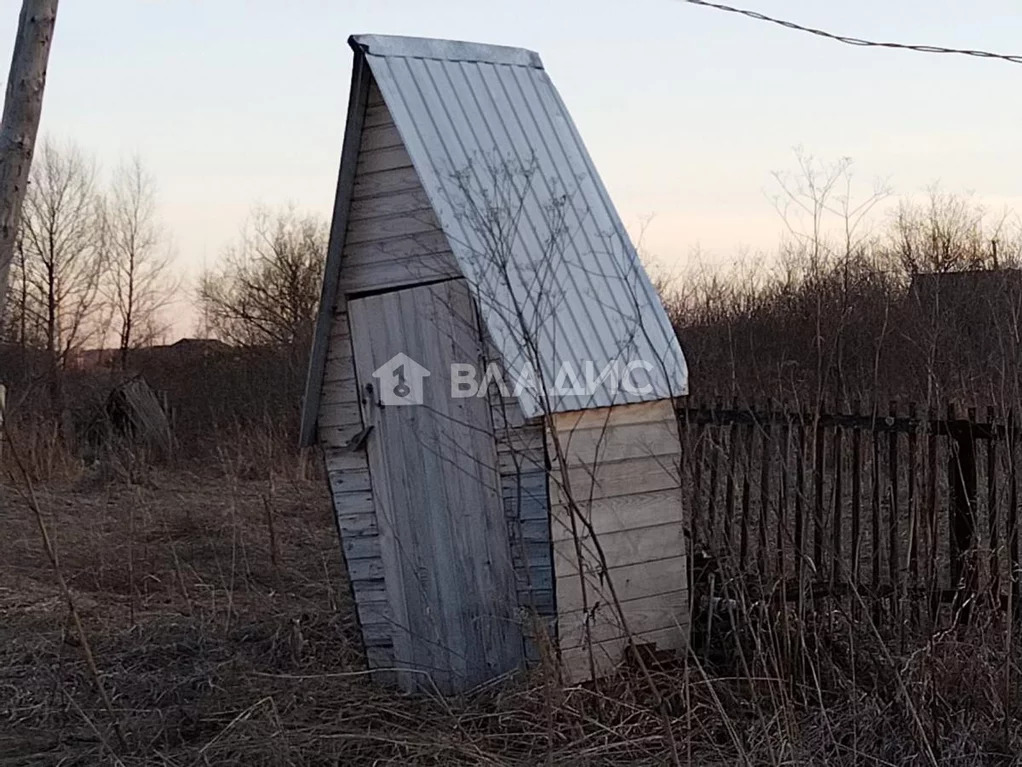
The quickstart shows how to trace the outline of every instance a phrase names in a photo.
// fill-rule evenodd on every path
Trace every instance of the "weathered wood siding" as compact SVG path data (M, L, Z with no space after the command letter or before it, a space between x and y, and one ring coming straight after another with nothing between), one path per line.
M681 451L672 402L662 401L554 415L555 431L566 462L563 471L552 438L548 450L553 465L550 474L551 514L558 621L558 642L565 671L574 682L590 678L589 644L598 675L621 660L630 633L637 644L654 643L658 649L681 649L687 644L689 615L686 569L687 552L682 515L682 497L679 475ZM573 498L588 526L570 513L569 498ZM603 551L601 558L593 541L593 531ZM615 594L622 613L615 606Z
M481 338L472 297L464 280L452 280L352 299L349 304L356 373L363 396L361 402L363 421L374 429L366 439L375 505L379 548L386 574L387 615L392 633L395 666L415 671L401 674L405 686L431 689L425 675L444 693L460 692L520 666L524 658L514 574L504 513L489 403L483 397L452 398L449 380L451 363L482 359ZM422 387L422 401L405 406L380 397L396 385L387 364L399 353L412 358L401 363L410 394ZM421 381L414 370L421 365L430 376Z
M439 279L461 277L460 270L393 121L375 82L371 82L357 163L357 167L342 258L340 293L351 293L410 286Z
M347 445L363 428L355 376L346 302L341 294L332 321L318 425L319 442L323 449L333 505L367 654L367 662L371 668L391 668L394 664L392 631L386 613L387 598L376 513L366 450L351 450Z
M348 296L361 292L412 285L445 276L459 276L454 258L425 198L425 194L375 82L370 82L362 128L336 300L333 310L318 419L318 438L323 448L335 512L370 668L394 667L393 632L388 607L375 502L365 450L351 451L346 445L364 428L355 373L348 315Z
M553 575L552 544L550 525L545 429L541 419L525 420L515 396L503 394L495 384L491 384L489 391L505 511L516 578L518 599L522 618L526 657L532 662L539 662L543 646L551 646L556 637L556 604ZM491 341L487 341L487 363L500 363L500 355Z

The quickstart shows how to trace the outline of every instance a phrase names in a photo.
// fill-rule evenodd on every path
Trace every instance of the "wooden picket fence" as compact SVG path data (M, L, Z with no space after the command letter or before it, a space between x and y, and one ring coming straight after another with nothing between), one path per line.
M1018 596L1019 551L1018 520L1018 449L1020 432L1013 414L948 406L940 411L893 403L883 409L807 413L766 404L749 407L689 404L679 410L684 445L683 484L687 491L694 546L722 564L722 587L737 580L753 593L777 599L808 598L845 598L854 610L866 603L876 617L903 623L935 619L945 604L958 621L967 622L976 601L989 599L1000 605Z

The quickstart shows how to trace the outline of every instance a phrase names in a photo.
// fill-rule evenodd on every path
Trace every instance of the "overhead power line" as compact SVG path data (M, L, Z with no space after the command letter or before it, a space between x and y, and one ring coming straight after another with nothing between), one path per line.
M841 35L782 19L772 17L755 11L739 8L705 0L680 0L687 3L741 15L756 20L771 23L785 28L807 33L853 46L895 49L938 54L953 54L1006 61L1011 63L1022 64L1022 55L1010 55L982 50L963 49L929 45L918 45L893 42L875 41Z

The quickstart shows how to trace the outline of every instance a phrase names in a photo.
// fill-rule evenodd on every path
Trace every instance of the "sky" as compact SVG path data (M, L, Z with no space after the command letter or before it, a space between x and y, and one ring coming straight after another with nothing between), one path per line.
M536 50L571 112L620 214L649 257L667 270L682 270L694 260L722 264L742 253L770 253L785 228L773 202L778 190L771 173L795 170L795 146L828 163L850 156L860 195L882 178L895 195L914 196L936 181L947 191L970 193L992 209L1022 208L1022 66L1005 62L848 46L677 0L517 0L513 3L459 0L334 0L62 0L58 16L45 95L41 136L77 143L108 170L137 153L158 181L160 217L172 241L186 289L237 235L252 205L287 205L329 216L343 135L352 54L345 40L352 33L402 34L510 45ZM852 4L807 0L734 0L735 5L851 36L1022 54L1022 5L1015 0L860 0ZM0 60L9 61L21 2L0 1ZM193 319L183 292L176 329L186 334Z

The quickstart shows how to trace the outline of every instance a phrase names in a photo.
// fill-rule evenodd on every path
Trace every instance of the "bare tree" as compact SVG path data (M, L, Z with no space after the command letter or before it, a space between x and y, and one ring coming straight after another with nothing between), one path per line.
M877 207L891 195L890 185L884 179L875 179L869 192L856 189L852 158L844 157L832 163L822 162L801 148L795 148L794 153L797 169L790 172L775 171L771 174L779 190L772 199L790 239L785 248L785 256L799 260L810 278L817 277L838 263L847 275L868 246L871 235L871 217Z
M156 218L156 190L153 178L137 156L119 168L115 175L107 210L107 224L109 259L108 277L104 286L113 316L114 330L117 334L121 366L125 367L129 349L152 342L163 328L159 314L169 301L176 286L167 273L170 261L165 235Z
M14 277L13 282L9 282L10 296L4 306L4 311L0 319L0 338L5 342L23 347L32 346L38 347L42 345L41 340L37 333L38 329L29 325L26 309L28 305L28 286L26 278L23 238L19 229L19 234L14 243L11 273Z
M226 250L219 268L208 271L201 278L198 297L200 308L210 331L223 340L243 345L296 345L306 350L315 322L320 290L319 286L327 247L328 230L324 221L312 215L301 216L292 207L275 211L257 207L239 241Z
M22 218L23 257L19 279L24 280L25 324L40 329L45 349L50 357L54 375L67 361L68 355L92 338L102 334L105 319L101 314L100 288L105 262L106 225L102 202L96 190L96 172L94 163L72 144L62 149L47 141L33 170Z
M0 342L11 347L3 364L3 383L25 386L46 370L37 351L45 346L43 329L38 321L32 321L26 309L29 305L29 287L26 277L26 257L22 236L20 232L15 244L8 299L0 316Z
M46 71L59 0L24 0L22 7L6 91L0 134L0 318L4 314L9 268L13 258L23 203L27 188L41 113Z
M995 267L1011 260L1013 253L1002 250L1000 264L997 260L997 242L1003 240L1007 215L991 222L987 211L982 205L967 197L946 192L934 184L929 188L926 200L922 202L902 201L894 217L890 249L898 266L908 275L924 272L948 272Z

